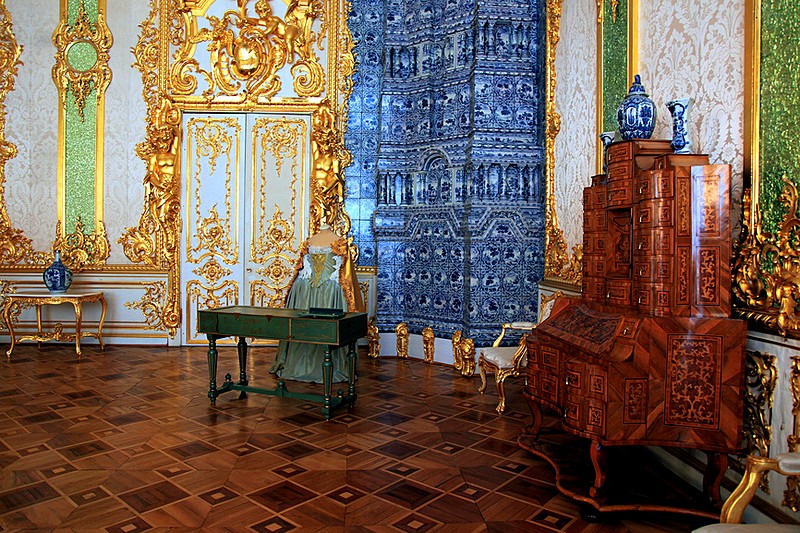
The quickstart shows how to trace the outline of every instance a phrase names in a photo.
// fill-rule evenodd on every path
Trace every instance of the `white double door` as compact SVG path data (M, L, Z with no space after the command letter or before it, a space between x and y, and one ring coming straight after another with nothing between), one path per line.
M181 279L183 324L183 344L200 344L208 342L205 336L197 332L197 310L234 305L283 306L301 246L308 234L310 146L310 115L281 115L246 113L186 113L183 118L182 199Z

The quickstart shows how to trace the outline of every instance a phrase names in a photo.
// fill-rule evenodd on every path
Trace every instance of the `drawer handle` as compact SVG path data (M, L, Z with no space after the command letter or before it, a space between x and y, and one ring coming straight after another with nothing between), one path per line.
M643 242L639 242L637 247L639 251L643 249L643 244L644 244Z
M629 331L628 327L624 328L624 329L622 333L622 335L628 335Z
M646 216L644 214L640 214L639 217L639 223L641 223L645 220Z
M637 298L637 304L642 304L642 300L641 296Z

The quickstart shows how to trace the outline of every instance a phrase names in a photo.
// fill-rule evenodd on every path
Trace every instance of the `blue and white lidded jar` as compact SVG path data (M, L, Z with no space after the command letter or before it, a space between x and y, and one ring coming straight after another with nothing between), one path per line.
M67 266L62 263L60 250L54 251L55 259L53 263L44 271L43 276L44 283L52 294L62 294L66 292L72 281L72 272Z
M624 140L637 139L649 139L653 134L657 114L655 104L649 97L641 83L641 76L637 74L628 94L619 105L617 111L617 119L621 136Z

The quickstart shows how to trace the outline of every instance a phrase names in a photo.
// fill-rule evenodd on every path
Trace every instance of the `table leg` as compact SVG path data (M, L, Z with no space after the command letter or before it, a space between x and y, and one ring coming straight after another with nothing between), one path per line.
M215 404L217 395L216 388L217 355L218 357L216 346L216 339L211 335L207 335L209 343L209 348L207 354L209 377L209 389L208 396L213 404Z
M322 411L327 421L329 418L330 420L332 403L332 379L333 369L330 346L326 346L322 370L323 378L324 398Z
M3 311L3 318L5 323L9 330L10 340L10 346L6 354L9 359L14 348L15 344L15 337L11 315L11 311L13 306L13 302L10 298L6 297L6 300Z
M104 350L104 343L102 339L102 330L104 323L107 311L107 303L102 293L99 300L101 304L101 315L98 327L98 333L97 338L101 348L101 350Z
M42 325L41 304L35 304L36 309L37 331L37 336L41 337L43 336ZM41 340L37 340L37 347L41 350Z
M703 490L710 503L717 509L721 508L722 503L720 491L721 482L728 467L728 455L725 453L706 451L707 463L703 479Z
M79 357L81 356L80 342L81 336L81 322L82 318L81 313L81 305L79 302L75 302L74 304L76 318L75 333L76 352Z
M607 453L604 446L596 440L592 440L590 447L590 456L595 472L595 476L594 485L589 489L589 493L592 498L604 498L606 486L607 478L606 474L608 463Z
M349 367L349 383L348 394L350 399L351 405L354 404L356 392L355 389L355 384L357 368L357 354L355 348L355 342L349 345L348 359Z
M245 337L240 337L237 346L238 351L239 367L240 371L239 382L240 385L247 386L248 382L246 369L247 367L247 345ZM248 397L246 391L241 391L239 398L243 399Z

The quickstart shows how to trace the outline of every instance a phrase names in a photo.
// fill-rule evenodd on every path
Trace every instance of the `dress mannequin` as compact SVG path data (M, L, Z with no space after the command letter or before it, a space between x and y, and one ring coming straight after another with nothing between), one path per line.
M306 241L301 250L301 256L295 268L295 276L288 293L286 307L294 309L308 309L312 307L334 308L352 312L365 310L346 240L326 226L322 226L321 230ZM285 379L322 383L322 363L325 346L302 344L280 341L274 364L269 371ZM347 346L332 351L333 371L333 382L347 381Z

